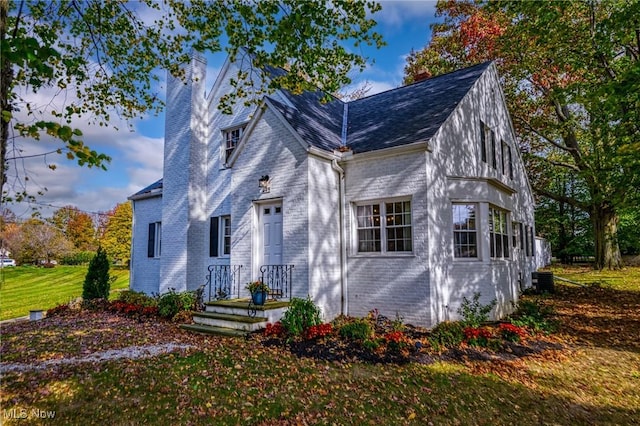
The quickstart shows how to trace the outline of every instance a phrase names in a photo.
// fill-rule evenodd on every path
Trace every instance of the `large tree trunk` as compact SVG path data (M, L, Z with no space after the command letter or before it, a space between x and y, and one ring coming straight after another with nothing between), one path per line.
M591 216L593 221L595 242L595 267L600 270L605 268L612 269L619 269L623 266L617 238L617 234L619 218L617 213L612 205L606 201L598 205L594 206Z

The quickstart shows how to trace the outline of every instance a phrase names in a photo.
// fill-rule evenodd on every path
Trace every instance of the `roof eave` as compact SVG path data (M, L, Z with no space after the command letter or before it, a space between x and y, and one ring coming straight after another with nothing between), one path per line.
M427 139L421 141L375 150L358 153L352 153L352 151L344 152L341 158L341 161L349 161L366 160L395 155L424 151L425 152L433 152L430 143L429 143L431 139Z
M161 197L162 195L162 189L159 189L155 190L140 194L135 194L128 197L127 199L132 201L136 201L157 197Z

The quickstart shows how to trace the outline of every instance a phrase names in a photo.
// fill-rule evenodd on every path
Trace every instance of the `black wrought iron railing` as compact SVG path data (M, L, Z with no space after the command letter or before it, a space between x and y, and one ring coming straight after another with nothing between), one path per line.
M267 284L270 290L269 292L269 296L274 299L289 299L291 295L293 272L294 265L264 265L260 267L261 281Z
M208 271L206 287L208 290L208 300L221 300L240 297L240 278L242 265L209 265Z

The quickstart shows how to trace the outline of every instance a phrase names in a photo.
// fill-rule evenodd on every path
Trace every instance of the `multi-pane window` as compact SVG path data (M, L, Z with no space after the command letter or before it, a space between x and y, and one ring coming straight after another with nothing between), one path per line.
M220 240L221 250L224 255L230 255L231 249L231 216L222 216L220 220L221 220L221 227L222 231Z
M375 252L412 252L411 205L410 201L396 201L357 205L356 208L358 253Z
M453 222L454 244L454 257L459 258L476 258L478 257L476 204L453 204Z
M215 217L211 217L210 224L210 257L217 257L221 255L230 255L231 249L231 216L217 216Z
M490 206L489 209L489 225L490 247L490 254L492 258L505 258L509 257L509 240L507 222L508 213L506 211Z
M244 131L245 126L236 128L224 131L225 149L225 162L227 162L232 154L240 139Z
M525 228L525 246L526 256L529 257L532 255L532 248L531 250L532 245L531 238L530 239L531 234L530 230L531 230L530 226L526 225Z
M148 240L148 257L153 258L159 258L161 254L161 222L156 222L152 223L149 223Z
M380 204L372 204L370 205L363 205L357 206L358 242L358 252L381 252L381 219Z
M409 201L396 202L386 203L385 202L387 247L385 248L390 252L404 252L412 250L411 221L411 209Z

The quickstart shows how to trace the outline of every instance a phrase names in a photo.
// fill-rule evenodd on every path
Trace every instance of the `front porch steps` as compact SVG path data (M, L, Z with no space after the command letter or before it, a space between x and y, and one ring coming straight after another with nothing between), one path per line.
M214 335L230 337L246 337L249 332L229 328L217 327L199 324L183 324L179 326L186 330L198 333Z
M245 336L249 333L264 328L268 322L273 323L280 320L289 305L287 301L268 300L264 306L252 306L255 310L255 316L250 316L248 311L249 303L249 298L239 299L213 301L205 303L205 312L195 312L193 315L193 320L195 324L185 324L181 326L184 329L196 332L228 336Z

